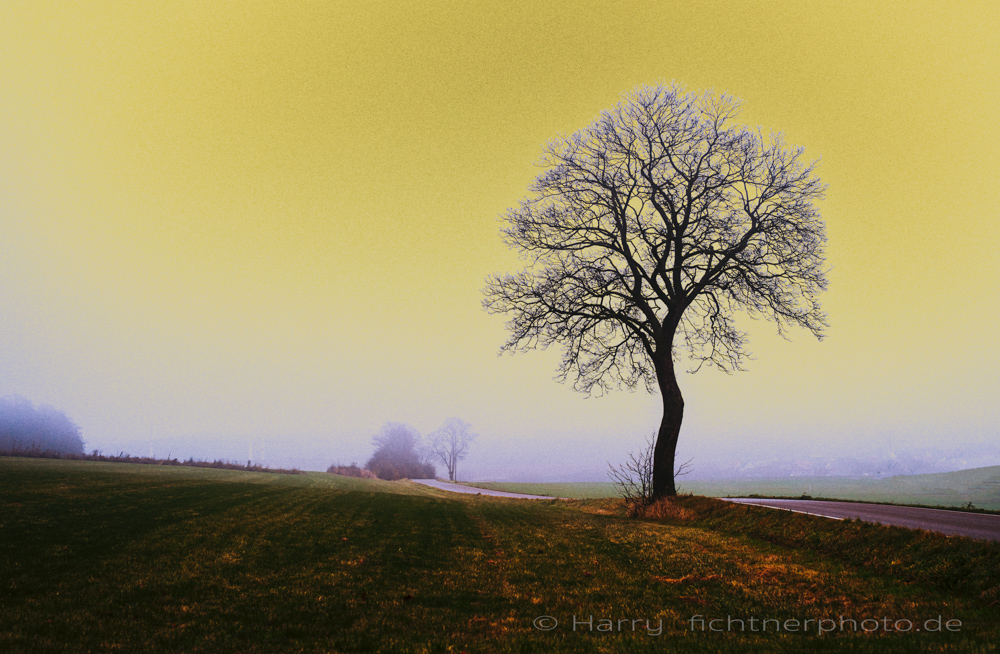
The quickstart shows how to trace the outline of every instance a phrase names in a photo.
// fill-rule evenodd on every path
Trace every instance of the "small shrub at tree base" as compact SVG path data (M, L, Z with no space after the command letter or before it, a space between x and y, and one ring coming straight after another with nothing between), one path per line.
M646 440L646 445L637 453L629 453L627 462L616 467L609 464L609 475L618 493L625 501L627 514L631 517L656 517L646 515L646 509L654 503L653 469L655 444L657 435L654 431ZM690 460L680 465L675 471L674 478L690 473Z

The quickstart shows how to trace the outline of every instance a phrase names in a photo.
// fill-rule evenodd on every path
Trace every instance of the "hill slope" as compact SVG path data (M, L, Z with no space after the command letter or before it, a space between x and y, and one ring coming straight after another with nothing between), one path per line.
M1000 549L986 544L857 523L841 523L690 497L668 510L666 523L626 519L612 501L522 501L446 494L405 482L378 482L313 473L299 476L34 459L0 459L0 580L0 650L7 652L175 651L310 652L586 652L615 651L746 652L855 651L862 652L985 651L1000 635L994 615L1000 587ZM962 622L954 631L901 633L893 625L925 626L938 617ZM849 626L886 617L895 622L867 634ZM717 632L707 620L725 620L729 615L738 621ZM840 615L848 619L846 631L832 621Z
M832 498L863 501L960 507L971 503L978 508L1000 511L1000 465L945 473L888 477L884 479L857 479L841 477L789 477L774 479L741 479L710 481L679 481L680 491L714 497L735 497L752 495L797 497L803 495L819 498ZM532 483L478 482L471 485L515 492L579 498L616 497L612 483Z

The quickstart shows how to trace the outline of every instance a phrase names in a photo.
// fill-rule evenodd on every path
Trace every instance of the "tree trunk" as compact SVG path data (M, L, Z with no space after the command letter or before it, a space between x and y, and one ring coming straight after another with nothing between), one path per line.
M674 477L675 469L675 453L683 417L684 401L675 374L672 353L668 352L664 361L656 368L658 385L661 393L663 413L654 449L652 484L653 499L677 495Z

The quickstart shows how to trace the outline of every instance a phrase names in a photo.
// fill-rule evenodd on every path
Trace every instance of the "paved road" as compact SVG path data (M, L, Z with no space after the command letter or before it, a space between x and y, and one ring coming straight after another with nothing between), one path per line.
M845 502L801 500L778 500L747 498L722 498L728 501L758 505L838 519L856 518L868 522L934 531L949 535L955 535L987 540L1000 541L1000 515L902 506Z
M447 491L469 494L476 494L499 497L525 499L562 499L548 496L533 495L483 489L470 487L452 483L442 482L432 479L415 479L410 481Z

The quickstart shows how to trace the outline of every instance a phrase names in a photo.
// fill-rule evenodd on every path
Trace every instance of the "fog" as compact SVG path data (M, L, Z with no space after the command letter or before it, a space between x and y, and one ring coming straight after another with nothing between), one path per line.
M726 91L745 101L744 122L783 132L813 160L829 191L819 206L827 225L830 290L822 298L832 326L823 342L795 330L785 342L767 323L741 322L751 334L749 370L728 375L709 369L679 378L686 405L678 455L692 462L692 476L823 474L884 475L1000 464L997 341L1000 137L996 116L982 108L1000 105L994 35L975 7L832 6L820 21L794 3L756 8L751 18L694 5L682 15L643 2L611 12L565 12L554 6L502 10L476 5L441 13L373 6L322 12L311 6L263 6L243 12L150 2L50 8L40 3L0 7L0 297L0 396L15 394L64 412L80 429L88 451L243 461L314 470L368 460L372 438L386 421L406 422L426 436L451 416L467 421L479 436L457 471L463 479L606 480L606 468L640 447L659 422L659 399L640 390L586 398L554 380L559 351L496 356L506 337L503 317L487 315L480 306L486 275L516 271L525 264L500 241L498 216L525 196L544 142L584 127L636 84L676 79L690 88Z
M660 420L658 397L639 390L588 398L553 380L557 351L497 357L502 327L496 326L474 339L480 350L462 360L442 362L436 369L433 351L461 336L446 334L425 344L432 354L392 367L373 345L345 355L342 367L328 359L257 362L227 370L228 360L184 358L183 350L175 351L177 371L151 366L122 375L121 366L94 366L79 352L48 353L44 339L36 339L21 357L4 354L4 389L59 408L81 427L87 450L165 457L247 460L272 466L322 470L333 463L364 463L372 452L371 437L388 420L411 424L426 437L452 415L467 421L479 436L459 470L460 479L604 481L608 462L621 462L628 451L639 449ZM755 340L757 358L747 371L726 375L710 369L680 377L686 400L685 422L679 446L679 460L692 460L692 478L749 474L859 474L921 472L1000 464L996 435L997 408L981 390L989 374L945 386L933 382L940 377L962 378L959 364L893 382L892 367L905 365L909 353L882 357L883 374L875 375L864 355L835 362L823 349L835 347L836 335L820 344L799 335L791 342L763 336ZM830 463L852 458L864 463L855 470ZM370 377L361 377L368 357ZM473 303L468 312L482 322Z
M603 397L586 397L553 380L556 351L497 357L495 343L484 342L479 355L443 373L433 369L433 361L415 361L394 371L396 379L373 385L358 377L355 368L299 367L296 372L305 379L293 388L286 385L295 375L276 365L251 384L236 374L223 386L227 373L189 362L192 377L187 389L168 382L161 390L151 370L131 388L94 385L36 389L40 398L63 409L82 427L87 449L164 457L222 459L320 471L334 463L363 463L373 454L372 438L385 421L408 422L426 437L452 415L468 421L479 436L458 468L459 479L533 481L605 481L608 463L621 463L629 451L638 450L659 422L659 398L643 391L611 393ZM770 350L771 360L756 360L749 371L726 375L710 369L681 376L687 404L678 457L691 463L690 479L754 476L820 475L877 476L931 472L1000 464L995 427L997 410L976 397L952 392L948 409L930 403L946 390L916 383L879 395L879 383L857 383L851 367L865 368L865 361L842 361L838 366L819 355L828 343L811 343L800 337L791 342L761 335L759 349ZM268 386L261 377L279 380Z

